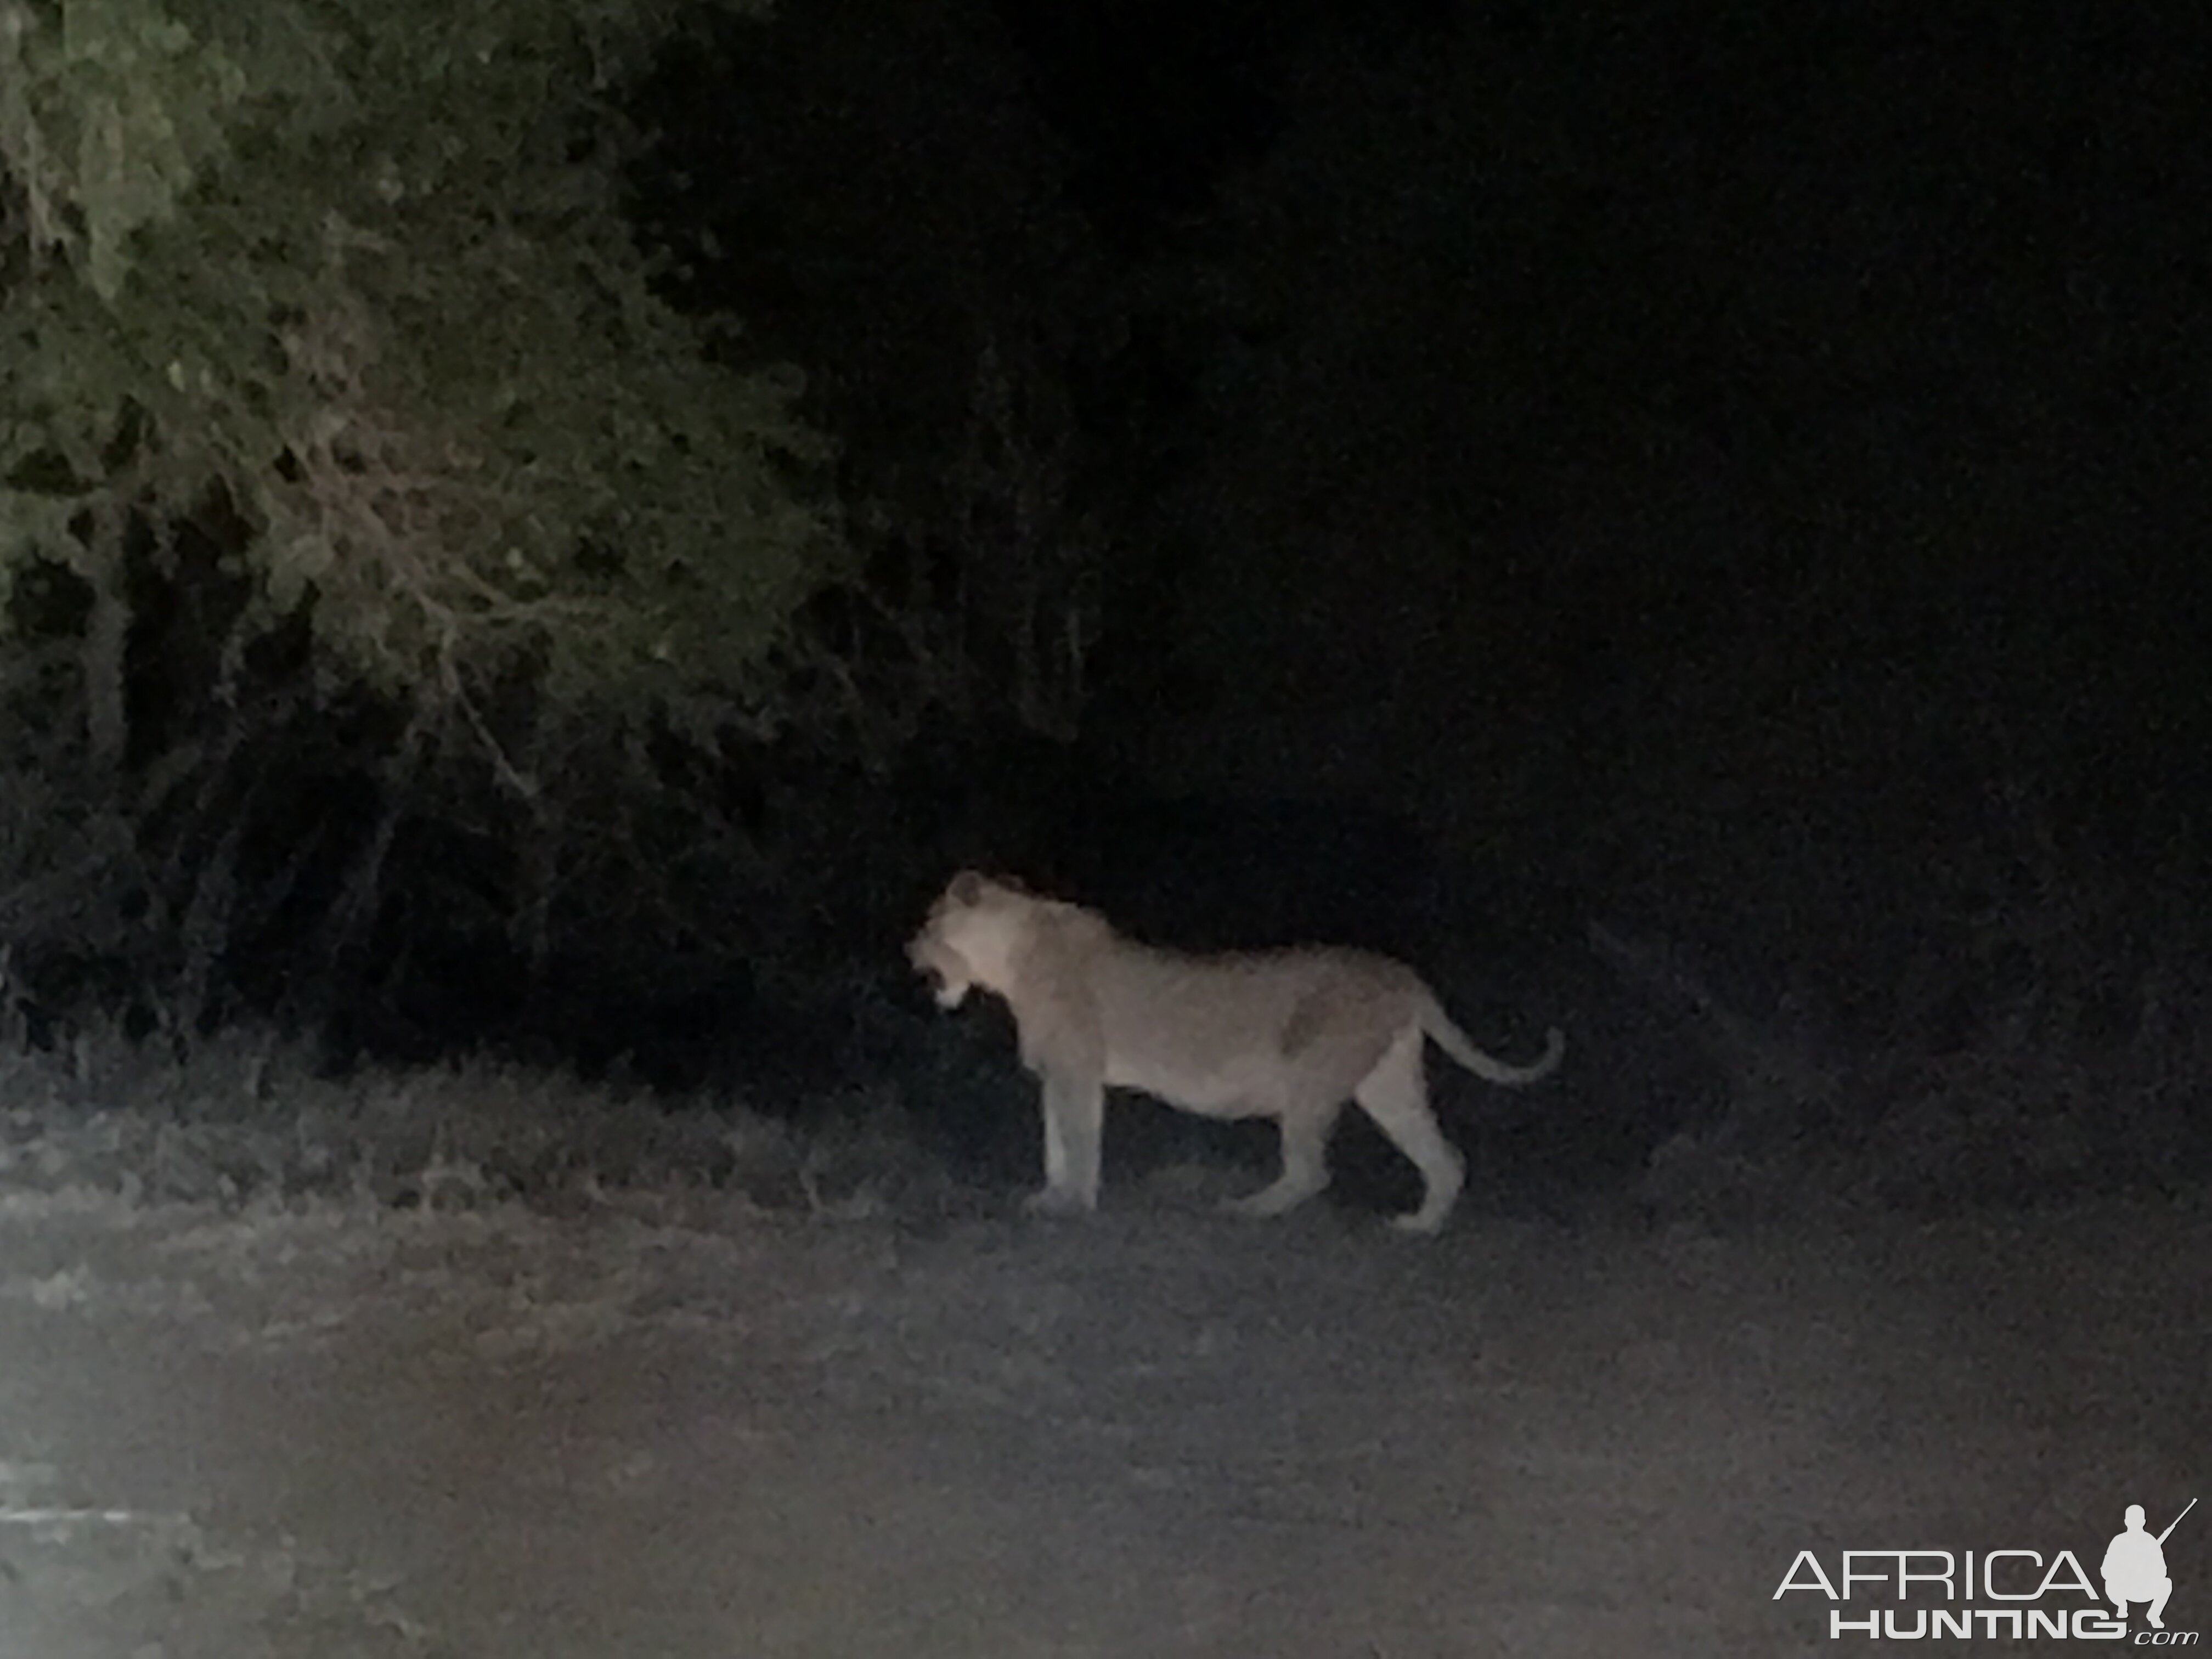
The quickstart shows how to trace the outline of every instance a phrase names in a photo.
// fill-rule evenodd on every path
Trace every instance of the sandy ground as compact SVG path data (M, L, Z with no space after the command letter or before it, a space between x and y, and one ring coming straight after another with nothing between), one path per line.
M775 1218L702 1202L405 1215L331 1203L231 1216L64 1194L0 1203L0 1654L9 1659L238 1659L433 1655L539 1659L1221 1655L1375 1659L1483 1655L1761 1656L1834 1650L1822 1596L1773 1594L1801 1549L1835 1573L1841 1549L2071 1549L2094 1574L2125 1503L2146 1504L2155 1531L2212 1475L2212 1206L2114 1201L1921 1225L1893 1218L1729 1238L1498 1222L1469 1204L1444 1237L1416 1242L1322 1206L1273 1224L1236 1222L1164 1183L1080 1224L981 1218L920 1233L887 1220ZM2212 1628L2212 1510L2201 1504L2167 1543L2172 1630Z

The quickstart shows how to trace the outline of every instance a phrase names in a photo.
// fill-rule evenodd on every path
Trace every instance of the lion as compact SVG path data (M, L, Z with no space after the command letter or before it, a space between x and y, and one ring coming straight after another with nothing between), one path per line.
M1462 1066L1492 1084L1525 1086L1551 1075L1565 1054L1564 1034L1552 1028L1542 1056L1523 1067L1503 1062L1474 1046L1414 970L1387 956L1347 948L1314 946L1242 953L1192 956L1126 939L1095 910L1029 892L1017 884L964 870L951 879L907 949L913 967L933 981L939 1006L954 1010L977 987L1006 1000L1017 1024L1021 1061L1041 1081L1046 1182L1027 1206L1048 1215L1092 1212L1097 1206L1104 1092L1109 1086L1138 1090L1186 1111L1216 1118L1273 1117L1280 1127L1280 1173L1271 1185L1227 1206L1247 1216L1281 1216L1327 1188L1327 1139L1346 1099L1355 1100L1422 1174L1425 1194L1417 1209L1393 1219L1401 1230L1428 1235L1443 1227L1464 1184L1464 1160L1441 1133L1427 1097L1423 1043L1431 1038Z

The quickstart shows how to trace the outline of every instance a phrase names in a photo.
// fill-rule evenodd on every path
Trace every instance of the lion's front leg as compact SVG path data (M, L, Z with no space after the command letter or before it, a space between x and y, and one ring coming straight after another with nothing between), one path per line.
M1036 1212L1057 1215L1095 1211L1099 1191L1104 1091L1101 1080L1054 1070L1044 1076L1042 1100L1045 1146L1046 1186L1029 1199L1026 1207Z

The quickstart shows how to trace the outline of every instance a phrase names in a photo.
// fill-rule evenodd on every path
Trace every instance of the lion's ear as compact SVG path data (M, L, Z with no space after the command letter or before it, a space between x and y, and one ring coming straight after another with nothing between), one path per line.
M964 907L972 907L982 902L988 884L987 878L972 869L963 869L955 875L947 889L947 896L954 903Z

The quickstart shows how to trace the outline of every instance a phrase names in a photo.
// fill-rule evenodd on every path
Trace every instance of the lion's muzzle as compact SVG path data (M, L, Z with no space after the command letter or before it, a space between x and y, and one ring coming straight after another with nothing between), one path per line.
M963 963L927 930L909 943L907 952L911 966L928 981L933 998L942 1010L956 1009L963 1001L972 981Z

